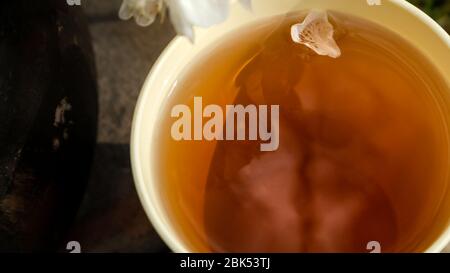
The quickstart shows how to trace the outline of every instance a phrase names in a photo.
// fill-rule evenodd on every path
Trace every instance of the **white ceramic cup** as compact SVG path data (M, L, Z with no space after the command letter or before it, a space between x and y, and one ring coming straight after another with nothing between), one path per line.
M192 45L187 39L180 37L175 38L167 47L153 67L144 84L136 107L132 126L131 143L131 158L133 173L137 190L142 204L152 224L161 237L174 252L191 252L196 250L189 249L188 245L175 230L172 224L169 220L159 192L159 181L155 171L155 161L159 156L152 151L157 151L155 136L158 131L157 121L161 118L163 103L183 69L201 55L202 50L218 40L225 34L253 21L299 10L307 10L312 8L332 10L357 16L376 23L396 33L417 47L436 67L439 72L446 77L447 83L450 87L450 37L438 24L420 10L404 0L381 0L382 6L370 6L367 2L377 2L368 0L253 0L253 8L250 12L234 2L232 6L228 20L222 24L206 29L195 29L196 41ZM450 240L450 191L446 192L441 208L441 212L436 218L430 237L423 239L428 247L427 252L441 252Z

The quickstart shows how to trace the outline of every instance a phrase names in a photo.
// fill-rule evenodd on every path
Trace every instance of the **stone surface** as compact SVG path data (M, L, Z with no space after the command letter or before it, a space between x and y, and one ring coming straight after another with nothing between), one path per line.
M112 15L114 16L118 13L122 0L82 0L81 3L84 9L87 16L98 19L106 16L109 17Z
M139 201L134 185L130 166L128 145L108 144L98 144L93 166L93 172L76 221L66 241L76 241L80 243L82 252L168 252L169 250L162 241L152 227ZM61 246L63 252L66 246Z
M99 91L99 119L98 142L103 143L129 143L131 123L135 105L141 88L153 64L166 46L175 35L173 28L168 20L162 23L156 22L151 26L143 28L137 25L132 21L122 21L117 18L117 11L120 6L120 1L112 1L108 4L103 0L91 0L87 6L87 12L90 23L90 28L96 57Z
M169 21L144 28L138 26L132 21L120 21L117 14L122 0L82 0L82 5L87 15L94 48L98 78L99 108L98 141L92 171L87 190L76 220L66 241L78 241L81 245L81 252L165 252L169 251L152 227L141 205L136 192L130 166L129 144L132 116L139 92L151 67L167 44L175 35ZM59 250L66 252L64 244Z

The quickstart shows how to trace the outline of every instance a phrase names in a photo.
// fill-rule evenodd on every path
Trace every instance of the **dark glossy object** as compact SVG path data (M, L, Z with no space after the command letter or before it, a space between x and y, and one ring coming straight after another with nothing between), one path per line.
M95 143L97 118L97 99L94 60L88 32L80 8L67 5L65 0L42 0L38 1L16 0L3 2L0 6L0 252L9 251L52 251L65 242L61 241L76 212L88 178Z

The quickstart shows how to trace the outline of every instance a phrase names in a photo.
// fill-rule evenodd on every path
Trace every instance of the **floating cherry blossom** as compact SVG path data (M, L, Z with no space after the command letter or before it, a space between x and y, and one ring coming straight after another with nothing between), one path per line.
M291 36L293 41L306 46L318 54L335 58L339 57L341 55L341 51L333 38L334 32L334 27L328 20L328 14L324 11L312 10L314 11L310 11L302 23L293 25L291 28Z

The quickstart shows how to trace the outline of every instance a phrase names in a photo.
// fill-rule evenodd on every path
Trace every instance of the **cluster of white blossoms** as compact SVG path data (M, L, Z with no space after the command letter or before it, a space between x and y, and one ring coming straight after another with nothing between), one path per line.
M205 28L225 21L228 16L231 2L233 0L124 0L120 9L119 14L120 18L126 20L134 18L137 24L143 26L147 26L153 23L158 15L164 18L167 9L169 10L170 18L173 25L177 33L186 37L192 42L194 41L194 32L193 27L196 26ZM341 56L341 51L333 38L334 32L333 25L329 23L326 11L316 11L312 10L308 15L303 22L292 26L291 31L292 41L305 45L320 55L325 55L335 58ZM251 10L251 0L238 0L242 5ZM372 2L381 0L366 0Z
M163 19L166 12L166 8L169 9L170 19L177 33L186 37L193 42L194 38L193 26L208 27L223 22L228 16L229 12L230 0L124 0L119 12L119 17L125 21L133 17L138 25L147 26L153 23L159 14ZM239 0L246 8L251 9L251 0Z

